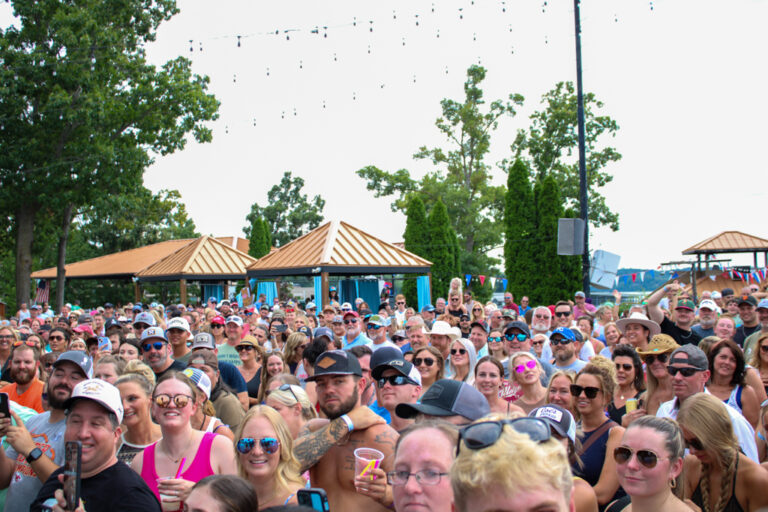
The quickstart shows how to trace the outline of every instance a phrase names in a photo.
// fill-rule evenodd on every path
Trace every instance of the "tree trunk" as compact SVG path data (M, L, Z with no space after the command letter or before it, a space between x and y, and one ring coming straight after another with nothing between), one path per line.
M32 258L32 247L34 235L34 221L36 213L40 206L35 203L25 202L16 210L16 226L17 230L16 237L16 295L17 307L24 303L29 303L31 295L31 283L30 279Z
M61 229L58 246L57 272L56 279L56 307L55 311L60 312L64 304L66 277L65 269L66 253L68 238L74 206L71 202L64 209Z

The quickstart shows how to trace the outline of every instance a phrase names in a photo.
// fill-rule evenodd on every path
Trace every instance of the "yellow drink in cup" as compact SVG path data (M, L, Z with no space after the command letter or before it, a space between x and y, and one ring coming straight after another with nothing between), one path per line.
M628 413L635 411L638 407L638 399L634 398L631 398L626 400L626 405L625 403L626 411Z

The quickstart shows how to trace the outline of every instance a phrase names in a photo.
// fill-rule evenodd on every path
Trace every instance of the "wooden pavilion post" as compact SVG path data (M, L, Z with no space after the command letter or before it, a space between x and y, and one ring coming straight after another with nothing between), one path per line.
M186 279L181 279L179 284L180 292L180 301L183 305L187 303L187 283Z
M326 270L325 272L321 272L321 293L322 295L320 304L327 305L325 304L330 304L329 295L329 291L330 286L329 281L329 274Z
M140 285L138 280L137 280L133 282L134 286L134 302L141 302L141 290Z

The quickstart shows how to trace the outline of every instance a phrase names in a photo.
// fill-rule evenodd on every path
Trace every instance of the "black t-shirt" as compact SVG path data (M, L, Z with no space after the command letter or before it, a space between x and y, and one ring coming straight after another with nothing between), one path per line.
M702 338L694 332L689 330L684 330L680 328L666 317L665 316L660 325L661 328L661 332L670 336L680 345L691 344L698 345Z
M737 328L733 337L733 341L741 347L743 348L744 342L747 337L761 329L761 324L758 322L754 327L748 327L742 324L741 326Z
M85 508L89 512L134 512L161 512L161 506L156 497L141 477L125 463L119 461L107 469L89 478L81 479L81 495ZM58 475L62 473L64 469L59 467L43 485L30 507L30 512L44 512L50 510L53 503L55 490L62 488L62 484L58 481Z
M159 373L155 372L156 374L156 382L166 373L172 371L183 371L188 366L182 362L177 360L173 360L172 364L166 369Z

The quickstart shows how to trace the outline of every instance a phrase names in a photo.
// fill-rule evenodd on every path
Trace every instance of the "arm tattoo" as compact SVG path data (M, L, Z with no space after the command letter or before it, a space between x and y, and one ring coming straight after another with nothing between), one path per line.
M329 449L338 443L348 432L346 424L341 420L337 418L317 431L298 438L294 446L294 454L298 460L301 467L301 472L304 472L319 462Z
M375 442L386 447L391 449L391 453L393 453L399 436L393 429L387 428L375 436Z

